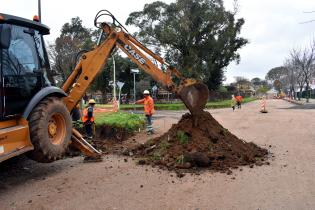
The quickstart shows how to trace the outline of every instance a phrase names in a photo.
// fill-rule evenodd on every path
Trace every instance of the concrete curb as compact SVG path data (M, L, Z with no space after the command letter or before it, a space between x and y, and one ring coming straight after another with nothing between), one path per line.
M304 102L294 100L284 99L286 98L282 99L290 103L292 103L298 105L303 105L306 103Z

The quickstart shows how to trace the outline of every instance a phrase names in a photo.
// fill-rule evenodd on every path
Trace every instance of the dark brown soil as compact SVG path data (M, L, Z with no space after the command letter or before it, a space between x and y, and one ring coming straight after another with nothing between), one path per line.
M95 137L91 140L90 140L86 138L87 141L93 145L96 149L101 151L104 154L121 154L123 150L124 150L126 146L131 147L135 145L136 144L133 140L132 142L133 142L132 146L125 140L129 139L135 134L131 132L126 129L112 126L104 125L101 126L97 126L95 129ZM81 155L81 151L80 151L71 145L70 145L68 150L67 152L67 156L77 156ZM83 128L79 129L76 130L79 130L83 136L85 132Z
M127 139L131 136L132 136L132 133L128 132L129 131L123 128L116 127L105 125L101 125L103 126L96 127L96 136L97 138L106 139L110 139L118 141L123 141Z
M220 125L211 115L210 113L204 111L193 119L192 115L186 113L178 123L173 125L170 130L160 137L151 140L145 144L137 147L133 152L140 160L139 164L147 164L156 165L170 169L191 169L206 168L218 171L229 171L230 168L236 168L243 165L262 165L268 153L267 150L259 147L253 143L248 143L238 138Z
M104 155L105 154L110 154L108 153L115 154L121 154L125 147L128 146L128 142L125 141L131 138L134 134L131 132L123 128L116 127L105 125L101 125L103 126L96 127L96 133L95 137L91 140L92 145L97 149L102 151Z

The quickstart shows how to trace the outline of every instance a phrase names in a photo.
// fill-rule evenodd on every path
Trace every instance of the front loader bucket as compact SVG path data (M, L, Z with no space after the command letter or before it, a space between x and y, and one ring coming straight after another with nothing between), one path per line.
M181 99L190 111L192 115L196 115L202 111L204 109L208 99L209 93L208 87L204 84L200 82L197 82L192 84L185 86L180 89L178 93Z

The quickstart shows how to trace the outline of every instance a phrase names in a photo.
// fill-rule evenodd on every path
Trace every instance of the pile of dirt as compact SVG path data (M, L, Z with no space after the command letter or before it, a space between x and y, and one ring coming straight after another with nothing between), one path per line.
M218 171L229 171L230 168L236 168L243 165L251 165L255 164L259 165L263 164L268 153L267 150L259 147L253 143L248 143L238 138L220 125L211 115L210 113L204 111L194 118L188 113L184 114L178 124L173 125L169 131L160 137L150 140L145 144L138 146L132 151L136 156L140 158L139 164L146 164L157 165L161 167L165 167L171 170L176 169L193 169L206 168Z

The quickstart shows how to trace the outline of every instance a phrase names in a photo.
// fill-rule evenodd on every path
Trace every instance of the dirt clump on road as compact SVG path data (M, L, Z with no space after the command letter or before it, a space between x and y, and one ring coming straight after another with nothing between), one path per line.
M261 166L269 152L265 149L259 147L253 143L248 143L238 138L223 127L213 118L209 112L204 111L195 117L188 113L184 114L179 122L173 125L168 132L157 138L150 140L146 143L139 146L133 149L133 153L140 158L139 164L148 164L172 170L179 170L207 168L208 169L218 171L230 171L231 168L236 168L239 166L256 164Z

